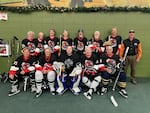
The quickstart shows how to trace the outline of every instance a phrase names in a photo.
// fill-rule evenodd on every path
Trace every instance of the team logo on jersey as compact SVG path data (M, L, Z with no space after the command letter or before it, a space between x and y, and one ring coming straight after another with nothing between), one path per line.
M88 68L93 66L93 62L90 60L85 60L85 67L89 67Z
M22 70L24 70L30 67L30 64L25 62L22 62L21 67Z
M34 43L30 42L28 42L27 45L31 53L33 53L35 48L35 47Z
M44 47L42 43L38 43L37 47L40 49L40 52L43 52Z
M68 69L73 66L73 60L69 58L70 59L66 59L64 63L66 68Z
M134 42L134 46L137 46L139 44L135 43Z
M93 42L93 45L97 47L100 47L100 44L97 42Z
M53 49L55 45L54 41L49 40L48 43L49 48L50 46L51 52L53 52Z
M69 45L67 41L62 41L62 50L66 50Z
M77 49L81 51L84 50L84 46L83 42L79 41L78 42Z
M113 38L110 39L111 43L111 47L117 47L117 40Z

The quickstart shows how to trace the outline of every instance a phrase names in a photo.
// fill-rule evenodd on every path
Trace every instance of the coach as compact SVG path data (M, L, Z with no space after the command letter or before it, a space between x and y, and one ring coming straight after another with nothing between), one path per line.
M130 72L131 78L131 83L136 84L137 82L136 83L135 70L137 62L139 62L142 56L142 49L141 44L139 40L135 38L135 32L134 30L130 30L129 33L129 38L125 39L122 44L121 46L120 57L121 59L123 56L123 54L127 47L129 47L129 50L127 55L126 62L125 70L127 73L127 69L130 64L131 70L131 74Z

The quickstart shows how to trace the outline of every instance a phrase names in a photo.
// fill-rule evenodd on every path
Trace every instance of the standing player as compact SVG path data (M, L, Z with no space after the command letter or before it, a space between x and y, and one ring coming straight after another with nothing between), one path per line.
M137 83L136 81L135 70L137 62L139 62L142 56L142 51L141 42L137 39L135 37L135 32L134 30L130 30L129 33L129 38L125 39L122 44L121 49L120 56L122 59L123 54L127 47L129 47L129 50L127 55L126 62L125 70L127 73L127 69L130 64L131 67L131 74L130 72L131 76L131 83L135 84Z
M113 53L113 48L110 46L106 46L106 53L102 55L100 60L105 66L105 67L102 72L102 83L103 85L101 89L101 95L105 95L103 94L106 93L108 89L108 85L110 80L111 79L116 77L118 72L116 69L117 66L119 70L120 61L119 60L119 56ZM126 87L126 75L124 71L124 69L120 74L118 82L119 89L120 87L119 93L126 98L128 97L128 95L125 89Z
M74 45L78 55L81 56L82 56L85 49L85 46L87 46L87 39L84 35L84 34L83 30L78 30L78 35L74 40Z
M66 54L61 54L60 58L60 62L63 62L65 67L65 70L60 74L62 75L57 75L57 82L58 86L57 90L56 90L59 95L63 94L68 88L71 90L74 95L79 95L80 91L81 93L80 83L81 77L80 75L82 70L81 65L79 62L79 58L77 54L73 54L73 51L72 46L68 46L66 50Z
M57 56L59 51L60 53L59 49L55 49L55 47L59 46L60 43L59 39L56 37L56 33L54 29L50 29L49 34L48 38L47 36L45 40L46 41L46 45L44 46L49 46L51 51L51 53L55 53ZM60 48L61 47L59 47L59 48Z
M113 29L112 27L111 35L110 35L105 39L104 46L112 46L113 48L113 53L119 55L120 49L121 47L122 37L117 34L117 29L115 26Z
M36 49L36 47L33 40L34 40L34 35L35 35L33 31L29 31L27 34L27 38L23 39L22 42L22 49L26 47L29 48L31 55L33 56L37 55L38 52L39 54L39 49Z
M44 37L44 33L43 32L39 32L38 35L38 37L37 38L33 40L33 42L35 45L35 47L39 49L39 54L37 51L36 55L37 54L36 56L40 56L42 53L43 55L45 42Z
M96 56L99 60L100 53L101 54L103 52L104 52L103 42L100 38L100 32L99 31L95 31L92 39L89 40L89 45L92 49L92 51Z
M72 40L73 39L69 38L69 34L67 30L64 30L63 35L61 39L61 54L66 54L66 51L67 47L72 45Z
M13 64L10 69L9 73L9 77L11 85L11 90L8 95L8 96L12 96L20 92L19 87L19 85L20 79L26 76L29 76L30 77L31 85L31 91L34 92L36 88L35 87L35 83L34 74L35 66L34 68L35 62L36 64L35 58L30 56L30 51L29 49L25 47L22 51L23 55L22 55L16 59L13 63Z
M57 57L53 54L51 54L51 50L48 46L46 49L45 47L44 53L45 54L41 55L38 61L38 64L35 65L36 69L35 76L36 86L37 88L36 93L36 97L39 97L42 93L42 83L43 79L49 80L48 81L48 85L50 89L50 93L51 91L52 95L55 95L55 88L54 86L56 74L54 70L52 64L53 66L53 62L57 60Z
M89 89L88 91L84 93L84 95L87 99L91 100L89 99L92 99L93 92L96 92L97 91L97 87L101 81L101 77L98 72L94 67L98 62L97 63L97 59L95 55L91 53L93 52L92 51L90 47L86 47L85 49L85 53L81 58L81 62L83 66L84 70L82 73L83 73L82 81Z

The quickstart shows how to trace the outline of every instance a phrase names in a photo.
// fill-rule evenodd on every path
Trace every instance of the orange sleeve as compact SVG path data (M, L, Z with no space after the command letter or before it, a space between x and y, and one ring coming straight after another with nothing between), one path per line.
M140 42L138 45L137 55L137 59L139 59L140 60L142 56L142 47Z
M124 44L122 42L119 53L119 57L122 59L124 52L124 48L125 50Z

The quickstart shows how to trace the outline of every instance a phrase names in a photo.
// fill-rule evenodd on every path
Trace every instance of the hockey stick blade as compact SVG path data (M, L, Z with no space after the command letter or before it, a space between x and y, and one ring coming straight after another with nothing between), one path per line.
M116 107L118 107L118 104L115 99L114 96L109 97L111 98L111 100L112 104Z

